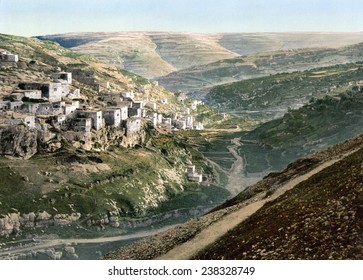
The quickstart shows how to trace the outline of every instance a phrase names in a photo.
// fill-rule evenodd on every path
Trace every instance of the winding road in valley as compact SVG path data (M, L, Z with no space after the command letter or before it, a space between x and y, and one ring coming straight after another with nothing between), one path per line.
M262 208L267 202L272 201L276 199L299 184L346 157L355 152L357 150L354 150L344 154L340 157L323 163L307 173L292 179L284 184L279 188L270 196L268 198L264 198L262 193L259 197L254 197L254 200L250 203L246 205L242 204L239 209L227 215L218 221L212 224L198 234L192 239L175 247L167 253L156 258L162 260L177 260L190 259L209 245L217 241L222 236ZM236 170L241 166L239 161L236 165ZM232 168L231 176L235 170ZM232 178L232 182L237 182Z
M49 248L53 248L59 246L66 246L76 244L104 243L120 241L134 239L138 238L142 238L160 233L177 226L177 225L166 226L158 229L152 230L142 231L132 234L122 235L110 237L104 237L85 239L87 238L79 239L43 239L35 240L36 244L30 246L16 247L7 249L0 249L0 258L7 257L11 255L15 255L25 253L32 251L37 251Z
M231 194L232 197L236 195L249 186L257 182L262 178L257 178L249 177L245 176L245 164L242 157L238 151L241 145L240 138L235 138L231 140L231 145L227 147L229 151L235 159L234 163L230 169L227 173L228 177L228 183L226 187Z

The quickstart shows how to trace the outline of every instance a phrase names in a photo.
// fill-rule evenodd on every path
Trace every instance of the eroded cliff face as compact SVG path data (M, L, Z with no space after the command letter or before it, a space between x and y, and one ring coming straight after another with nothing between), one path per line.
M53 225L57 226L58 225L63 226L71 224L78 221L82 215L80 213L64 214L57 214L53 216L45 211L37 213L33 212L25 214L22 214L18 212L14 213L8 213L7 215L3 215L0 219L0 237L6 237L12 234L16 234L20 232L22 228L43 227L51 226Z
M55 152L56 151L63 147L64 141L69 141L70 139L60 134L50 134L49 129L33 130L23 125L18 125L16 126L8 126L0 127L0 154L9 157L23 159L28 159L35 155L39 151L47 153ZM109 129L104 129L100 131L93 131L88 141L72 141L72 145L77 148L80 148L89 151L107 151L112 146L116 146L128 148L132 148L137 145L142 145L145 140L145 131L143 130L126 136L123 130Z
M0 127L0 153L5 156L16 157L26 159L28 159L38 152L38 147L37 132L23 125L18 125L14 126L10 126Z

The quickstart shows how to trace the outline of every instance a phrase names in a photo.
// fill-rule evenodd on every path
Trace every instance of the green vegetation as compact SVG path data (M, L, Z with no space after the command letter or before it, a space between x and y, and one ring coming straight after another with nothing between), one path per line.
M13 207L23 213L41 211L46 211L52 214L80 212L83 216L106 213L113 210L124 216L141 216L151 209L156 208L161 201L174 197L185 189L193 191L199 187L186 181L184 173L185 163L192 159L200 162L202 167L201 155L194 149L170 136L161 135L153 137L154 147L162 152L153 152L149 149L141 148L134 150L128 150L114 147L110 152L96 153L66 150L53 155L39 155L26 161L0 159L1 180L0 187L0 213L8 213ZM171 177L170 173L177 173ZM204 167L208 173L208 167Z
M241 147L240 152L245 155L248 172L262 172L266 170L278 170L287 164L305 155L321 150L355 136L363 132L363 116L362 112L363 104L363 93L356 90L350 90L334 98L328 96L322 99L316 100L309 104L297 110L291 110L282 118L265 123L253 131L240 135L245 144Z
M208 204L210 200L224 196L210 193L196 184L188 182L185 173L186 165L195 164L204 174L212 176L213 170L205 161L203 155L182 136L159 134L152 127L147 127L145 144L131 150L120 147L121 137L113 133L112 129L106 129L98 135L93 134L94 148L104 149L102 142L107 136L114 146L109 147L107 151L93 152L75 148L65 140L53 140L62 144L62 149L54 153L43 153L50 143L38 143L39 153L27 161L0 158L0 214L5 214L17 210L22 213L45 211L53 215L58 213L65 214L76 212L82 213L82 217L107 214L111 212L127 217L138 217L148 215L163 202L169 199L181 200L178 196L184 191L190 192L186 195L192 200L196 199L202 203ZM0 34L0 47L11 52L19 55L21 67L12 69L0 69L0 75L6 76L8 90L12 90L22 79L38 81L49 80L50 74L60 67L64 70L74 67L80 67L93 71L100 82L110 82L113 91L132 90L137 92L147 85L153 98L168 98L168 105L162 110L169 111L179 108L175 96L170 92L162 88L152 86L148 80L129 72L100 62L91 56L72 51L52 42ZM73 86L80 89L82 94L82 105L103 106L99 93L89 86L73 80ZM36 101L31 99L24 99L25 103Z
M202 91L202 89L208 89L218 85L269 76L281 73L300 71L304 71L318 67L325 67L342 64L354 63L362 61L361 52L363 44L359 44L338 49L315 49L285 50L239 57L217 61L206 65L201 65L195 66L172 73L159 79L160 83L170 89L177 90L192 91Z
M310 71L280 74L218 86L212 89L207 97L209 103L214 104L219 107L223 111L232 111L232 114L240 117L254 119L258 121L262 121L274 119L282 116L289 109L296 109L308 103L313 98L317 99L322 98L327 95L334 96L344 92L363 77L363 64L358 63L315 69Z

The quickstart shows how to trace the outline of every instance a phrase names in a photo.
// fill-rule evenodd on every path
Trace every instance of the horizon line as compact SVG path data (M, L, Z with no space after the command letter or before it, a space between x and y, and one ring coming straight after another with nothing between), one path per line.
M117 31L68 31L60 33L54 33L31 35L23 35L7 33L2 33L0 34L18 36L31 38L43 36L49 36L71 34L85 34L108 33L171 33L178 34L176 33L183 34L202 34L209 35L216 34L214 35L223 34L288 34L288 33L292 34L296 33L296 34L300 33L301 34L305 33L316 34L340 34L349 33L354 34L363 33L363 31L316 31L318 30L312 31L308 31L310 30L304 31L303 30L297 31L229 31L207 32L181 31L176 31L144 30L138 30L130 31L121 30Z

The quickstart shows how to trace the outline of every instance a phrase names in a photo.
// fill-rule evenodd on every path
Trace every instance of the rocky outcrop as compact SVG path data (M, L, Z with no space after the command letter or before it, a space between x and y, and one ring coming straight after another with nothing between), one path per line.
M145 139L145 133L142 129L140 132L128 135L129 136L124 136L122 139L121 146L128 148L130 148L134 147L138 145L142 145L144 143Z
M33 156L37 151L38 142L37 141L37 132L30 129L23 125L12 126L0 127L0 154L3 155L20 158L27 159Z
M32 212L27 214L15 213L10 213L1 217L0 220L0 237L9 236L10 234L17 233L21 230L22 227L28 228L35 227L59 226L63 226L71 224L76 222L80 219L81 215L80 213L62 214L57 214L53 216L45 211L36 213Z

